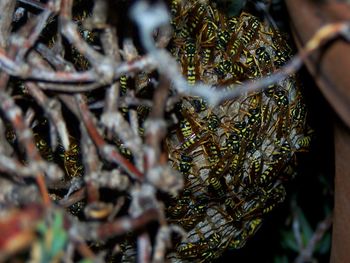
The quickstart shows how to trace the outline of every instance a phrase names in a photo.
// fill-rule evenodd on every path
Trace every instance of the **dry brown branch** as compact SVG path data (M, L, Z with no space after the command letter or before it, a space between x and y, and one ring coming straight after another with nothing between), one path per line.
M128 173L133 179L140 180L143 176L141 172L131 163L123 157L120 154L113 146L107 144L97 130L89 112L88 108L86 104L81 96L78 95L76 96L80 111L81 115L87 130L91 138L97 147L101 155L106 159L119 165L128 172Z
M30 82L26 82L26 86L30 95L31 95L44 110L47 116L59 135L61 142L66 150L69 148L69 138L67 128L61 112L61 106L60 102L54 99L49 99L39 87L34 83Z
M324 236L331 226L333 221L333 215L329 214L326 218L319 222L315 231L313 235L305 247L301 247L299 253L298 257L296 258L294 262L297 263L311 262L313 259L313 255L315 252L316 247Z
M111 237L125 234L130 231L142 228L148 223L157 220L158 216L158 211L155 209L151 209L146 211L141 215L137 217L133 218L127 217L122 217L115 221L107 223L104 223L100 225L94 225L94 226L90 224L86 225L87 229L82 231L82 235L88 235L87 238L89 239L98 240L105 239Z
M12 27L12 15L15 9L16 2L14 1L9 0L5 0L0 2L0 10L2 10L2 14L0 18L0 47L2 48L6 48L8 41L9 35L11 31Z

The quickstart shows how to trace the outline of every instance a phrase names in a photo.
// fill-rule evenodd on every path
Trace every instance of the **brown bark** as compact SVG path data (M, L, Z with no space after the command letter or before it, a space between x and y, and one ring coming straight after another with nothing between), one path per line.
M350 223L349 225L350 217L350 163L349 159L350 153L350 130L346 127L341 122L337 122L335 126L335 130L334 134L335 138L336 166L335 189L335 201L334 214L333 235L332 242L331 263L350 262L350 256L349 252L350 244Z
M350 109L349 105L350 97L350 89L347 87L350 82L350 76L347 71L350 67L350 47L347 42L339 38L313 54L306 62L307 67L317 83L322 92L342 120L350 127ZM304 45L313 35L319 28L329 23L333 23L343 21L349 21L350 17L350 5L333 0L322 3L318 1L302 0L285 0L291 17L292 24L291 25L294 32L296 42L298 46Z
M330 262L337 263L350 262L350 254L349 254L350 242L350 162L349 158L350 154L350 89L349 90L350 76L347 71L350 67L350 46L342 39L338 38L316 52L305 62L308 69L313 76L320 89L341 119L336 121L334 134L335 140L335 200L331 257ZM286 0L288 9L291 16L292 26L296 42L299 47L303 46L319 28L329 23L344 21L349 21L350 15L350 5L333 0L326 1L321 4L317 1L305 0Z

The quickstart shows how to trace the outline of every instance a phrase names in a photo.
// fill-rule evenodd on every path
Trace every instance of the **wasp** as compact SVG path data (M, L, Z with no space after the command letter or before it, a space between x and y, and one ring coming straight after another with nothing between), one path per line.
M177 200L174 205L170 205L170 206L167 210L167 211L171 218L180 218L184 216L188 212L189 208L190 201L191 201L189 196L181 196L181 198L177 199Z
M244 45L244 46L248 46L256 37L257 36L260 25L260 23L258 19L254 17L250 17L248 21L248 25L243 29L245 30L241 38Z
M262 202L263 203L262 214L266 214L270 212L280 203L284 201L286 193L284 187L281 185L279 185L271 189L264 194L264 196L260 197L260 202Z
M277 153L273 153L272 159L274 159L274 161L268 164L266 169L264 171L259 178L259 181L260 185L266 185L270 184L270 183L275 176L279 175L283 168L285 168L286 162L286 160L281 156L284 154L290 154L290 150L286 150L289 148L285 148L285 150L281 150L283 151Z
M276 140L276 145L279 146L279 151L275 152L272 153L272 159L276 161L281 160L282 158L282 156L289 155L291 152L291 147L287 140L285 141L281 144L280 140Z
M122 77L121 75L119 80L120 84L120 89L121 95L125 95L127 92L127 77L126 75L122 75Z
M275 54L273 62L275 63L273 64L277 66L277 68L284 66L286 62L287 62L289 58L287 54L283 51L277 50L275 50Z
M53 153L49 145L45 139L41 137L38 133L34 133L34 138L36 146L40 153L43 158L48 161L52 161L54 157L53 158Z
M264 46L260 46L262 47L257 48L255 52L255 53L257 56L258 62L261 64L266 64L264 65L271 63L271 58L269 54Z
M182 42L183 39L186 39L190 37L191 35L190 30L187 24L186 24L180 29L182 30L176 30L176 31L178 38L177 40L180 42ZM175 53L174 55L176 55ZM176 43L176 40L175 41Z
M261 111L259 107L255 108L249 109L248 118L248 123L249 125L253 125L261 121Z
M242 122L237 122L235 123L233 129L234 127L234 129L241 138L248 138L251 130L251 127L247 125L248 124L244 121L240 121Z
M241 232L237 235L232 238L229 243L228 246L229 249L239 249L243 247L245 245L247 237L248 237L246 232L245 230L241 230Z
M230 150L230 153L234 154L238 154L240 149L240 139L239 135L235 132L231 132L227 139L226 140L226 149Z
M243 155L243 151L240 151L240 153L235 155L234 156L231 160L230 167L231 173L235 174L239 172L239 170L237 169L241 168L241 163Z
M185 213L187 214L183 216L182 215L181 220L169 220L172 222L176 222L176 223L181 225L184 229L188 231L194 228L199 222L203 220L206 214L205 212L200 212L196 213L189 213L191 214ZM192 210L188 207L187 206L187 211L191 211ZM204 210L203 208L202 210Z
M199 35L201 49L202 51L202 64L206 66L209 62L211 58L212 52L212 48L210 47L214 46L215 42L217 27L215 23L206 19L202 28Z
M195 121L193 117L188 113L184 110L182 114L185 118L180 122L180 133L181 141L180 149L185 151L189 151L195 147L198 143L203 142L207 139L209 135L207 131L202 129L201 125Z
M201 112L207 109L207 107L206 103L204 99L194 99L191 101L191 105L192 104L194 108L197 113Z
M303 103L299 100L295 106L291 110L291 114L294 121L297 122L305 120L306 112L304 105L301 104Z
M180 2L182 1L178 0L171 0L170 9L171 14L174 19L176 17L180 10Z
M217 254L215 250L218 249L219 245L220 245L221 239L220 235L213 233L206 239L202 238L202 239L196 242L182 243L177 247L177 251L181 258L186 259L198 259L198 256L201 255L201 262L211 259L217 256Z
M243 51L243 52L245 56L245 60L244 64L249 68L254 67L258 68L256 66L256 63L257 65L255 57L248 51L244 50Z
M303 137L298 139L297 142L297 146L298 144L299 148L308 148L310 145L311 139L312 141L312 137L311 135L307 135Z
M206 262L211 259L217 258L217 257L221 254L217 252L221 242L221 237L219 234L215 233L214 233L209 236L207 241L208 247L207 249L202 252L202 254L203 260L199 262Z
M214 45L215 44L214 41L217 35L217 30L218 28L216 24L212 21L206 18L202 27L199 34L200 45L203 46L210 47Z
M206 5L199 3L197 3L193 8L189 9L189 14L187 23L189 26L191 34L192 33L196 34L197 31L198 33L198 27L200 23L203 19L208 13L208 9Z
M239 78L244 77L245 75L245 70L246 70L244 66L239 62L237 62L232 65L232 71L231 73L234 77Z
M68 176L73 177L81 176L83 172L83 166L81 162L79 147L77 142L73 140L71 140L71 144L68 150L64 152L63 156L64 158L64 165L66 172Z
M185 151L192 148L199 139L199 136L197 134L193 133L182 142L180 148Z
M264 94L268 97L270 98L274 96L276 90L276 86L274 85L270 85L265 89L264 90Z
M230 30L230 31L235 33L237 31L237 27L239 24L239 19L236 17L232 17L228 19L228 26Z
M228 212L231 217L233 216L235 221L240 221L242 217L242 212L240 207L239 207L242 203L243 201L236 196L235 194L231 194L225 198L224 204L227 212Z
M229 73L233 75L233 77L238 78L244 76L245 72L245 69L242 64L238 62L236 63L232 63L232 62L228 60L224 60L218 64L215 70L221 77L223 77Z
M281 146L281 153L285 155L285 154L289 154L291 151L291 147L289 143L287 142L289 141L284 141Z
M129 160L132 160L133 157L131 151L123 144L118 141L117 144L118 151L126 158Z
M196 52L196 46L192 39L187 39L187 40L185 44L185 55L189 64L194 64Z
M216 24L220 24L218 23L222 21L222 16L218 11L217 9L212 8L212 6L211 5L207 5L207 16L209 20L214 22Z
M192 166L193 158L187 155L183 154L181 154L180 160L179 169L181 173L186 174L189 172Z
M291 48L287 45L286 44L285 38L287 38L280 32L279 32L275 29L273 29L273 39L272 37L273 44L272 46L275 51L276 49L276 52L280 52L282 58L282 56L287 59L290 58L292 52Z
M190 85L194 85L197 78L197 70L196 63L197 63L195 58L196 56L196 46L194 42L190 39L189 38L186 42L185 47L185 54L186 60L184 64L185 64L185 73L187 76L188 84Z
M235 61L240 58L238 57L240 56L243 49L243 43L241 39L239 38L237 38L232 42L233 43L228 45L228 52L231 61Z
M252 236L258 229L261 226L262 220L261 218L257 218L252 220L245 226L246 230L247 228L248 236Z
M247 177L249 181L248 184L250 185L256 180L258 179L261 174L263 167L263 162L262 160L254 159L252 162L250 172L248 177Z
M184 119L180 121L180 125L179 125L181 130L182 136L185 138L189 138L193 133L191 123L186 119Z
M229 73L231 73L233 69L232 68L232 62L228 60L225 60L221 62L217 65L216 69L215 69L218 74L222 77L223 77Z
M231 37L230 33L226 30L222 30L224 31L219 31L217 34L217 46L219 50L224 51L226 50L227 45L229 42L231 38Z
M209 138L209 134L205 131L202 131L202 132L190 134L192 135L188 137L181 143L180 148L182 151L189 152L201 143L203 143Z
M209 48L203 48L202 51L202 61L203 65L207 65L210 62L211 58L212 50Z
M180 149L186 152L188 152L200 143L202 142L204 143L206 139L207 139L209 135L205 130L201 130L199 131L195 129L193 129L191 124L189 125L190 121L185 120L183 126L182 124L181 129L182 141L180 145Z
M231 157L233 157L229 154L225 154L212 170L209 175L210 176L216 177L219 178L226 172L229 167Z
M208 199L202 196L198 197L200 198L193 199L190 205L187 205L187 210L186 214L181 217L181 222L176 222L179 223L185 230L190 230L201 221L202 221L206 214L206 208L208 204Z
M275 167L271 165L269 165L264 171L259 178L259 182L261 185L265 185L270 182L273 176Z
M209 162L211 166L213 166L217 164L220 160L221 156L221 153L219 147L215 142L211 141L208 142L204 144L205 150L206 154L207 152Z
M188 242L190 243L180 243L180 244L177 248L177 252L181 258L186 259L194 259L198 257L203 250L203 244L194 243Z
M211 114L208 118L208 129L211 131L216 131L220 125L220 120L217 115L213 114Z
M202 195L198 197L193 201L193 204L189 206L191 213L192 214L197 215L205 213L206 208L209 201L207 197Z
M213 193L220 198L224 198L226 193L226 183L224 184L220 178L214 176L210 176L208 180L209 186L208 184L208 189Z
M270 73L274 68L272 62L270 54L268 52L264 46L261 46L255 50L255 53L258 64L259 71L261 71L261 73L265 75Z
M285 107L289 105L289 100L285 93L285 91L281 89L278 90L274 92L274 97L278 106L283 107Z

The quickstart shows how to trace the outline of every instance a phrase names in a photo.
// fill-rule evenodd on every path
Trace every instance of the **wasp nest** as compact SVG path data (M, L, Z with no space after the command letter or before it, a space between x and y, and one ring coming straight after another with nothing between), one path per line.
M202 98L184 97L175 109L178 123L168 136L166 142L171 165L183 174L185 181L185 187L181 194L172 200L167 210L169 221L181 225L187 232L186 238L176 246L176 250L170 257L174 262L195 261L199 262L218 257L228 248L240 249L261 225L263 217L284 200L286 194L283 182L289 179L293 173L291 168L295 161L295 153L308 144L309 138L304 135L306 111L302 101L298 83L294 75L266 88L263 92L246 95L234 100L229 100L212 109ZM239 16L227 17L219 12L213 4L203 4L199 1L171 1L171 12L173 16L174 37L171 43L171 51L177 58L190 86L201 82L214 86L237 87L243 80L254 79L270 74L283 65L291 57L291 50L284 37L278 30L250 13L242 12Z

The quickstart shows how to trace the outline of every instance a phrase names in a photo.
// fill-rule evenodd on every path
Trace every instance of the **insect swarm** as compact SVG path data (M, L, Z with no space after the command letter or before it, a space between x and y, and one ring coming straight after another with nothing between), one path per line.
M151 12L143 0L131 7L126 1L115 2L117 19L114 23L109 15L106 1L53 1L44 4L37 1L16 1L19 7L31 7L22 21L8 21L16 30L7 34L8 43L1 45L0 59L2 68L0 98L5 102L0 105L2 113L0 125L2 151L0 160L2 171L16 183L27 189L35 185L37 190L30 201L14 194L18 188L11 185L1 197L1 202L18 210L22 207L31 207L29 201L37 202L42 212L35 216L50 233L35 232L35 226L31 226L31 238L39 241L14 250L30 254L33 260L45 257L58 259L84 259L129 262L136 258L141 262L169 260L175 262L210 261L221 256L225 249L240 249L262 224L264 215L284 200L285 192L283 184L288 178L282 172L287 165L294 162L294 152L307 148L309 141L305 136L305 110L297 82L292 74L264 92L243 93L237 99L226 99L214 107L209 97L194 95L203 91L199 84L211 85L222 91L232 91L241 85L242 81L273 73L287 59L285 53L276 53L276 46L286 44L284 39L268 33L270 26L246 11L230 18L218 10L214 4L201 1L173 1L169 4L173 28L166 25L168 12L158 6ZM163 26L145 33L135 17L153 16L158 11ZM138 26L141 43L137 43L134 32L125 32L122 25L129 26L123 10L127 10ZM58 250L46 255L42 249L53 233L60 235ZM161 67L166 59L154 59L159 53L171 59L168 67ZM184 77L176 73L170 78L166 71L178 68ZM179 78L188 90L179 91L176 87ZM16 7L6 1L12 14ZM8 141L5 135L7 127L9 131ZM45 129L37 130L45 122ZM51 239L47 244L55 246ZM12 249L6 256L13 255ZM19 88L18 81L25 89Z
M179 127L171 131L166 141L169 150L170 160L173 167L184 167L184 155L187 161L185 170L180 169L185 179L185 188L176 201L172 202L168 208L168 216L172 222L177 222L188 231L187 238L178 243L176 250L168 256L172 262L200 262L209 261L220 256L228 248L241 248L258 229L264 216L284 200L285 194L283 183L289 177L282 172L287 165L294 162L294 156L309 140L305 134L306 126L304 117L298 121L293 116L302 102L299 88L296 84L295 76L290 76L279 83L268 93L261 92L241 97L235 100L227 100L214 108L204 102L205 107L196 107L196 98L186 96L177 104ZM280 58L281 53L276 50L276 43L289 47L280 34L275 35L266 33L272 31L271 27L248 12L243 12L234 17L228 17L215 8L215 4L207 3L207 8L202 8L200 13L187 11L200 4L198 0L182 2L179 13L186 14L180 17L175 15L178 23L174 24L175 39L170 43L172 52L186 57L186 47L180 43L196 42L197 53L202 54L204 59L199 59L200 76L196 78L196 83L212 84L219 87L227 83L238 83L243 80L265 75L279 68L283 59L288 60L288 57ZM203 31L195 29L207 28L209 22L216 31L212 35L212 42L217 44L209 46L203 36ZM184 36L181 32L182 28L192 28L187 24L193 20L198 21L190 36ZM207 200L199 216L191 210L200 200ZM174 211L180 211L177 204L181 204L182 215L174 217ZM180 60L181 68L186 69L186 60ZM213 10L220 19L210 16ZM215 116L215 129L211 120L211 116ZM217 242L210 241L215 235ZM192 78L189 84L193 85L195 81ZM211 54L212 59L208 59L207 54ZM204 18L199 21L196 16Z

